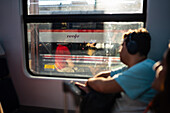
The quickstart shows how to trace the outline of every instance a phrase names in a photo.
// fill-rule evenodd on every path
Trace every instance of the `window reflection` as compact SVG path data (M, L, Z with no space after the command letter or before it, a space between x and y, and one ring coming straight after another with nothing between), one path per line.
M90 77L101 71L113 69L117 67L122 65L119 58L119 52L118 54L119 47L122 41L122 34L130 29L135 29L143 27L143 22L87 22L81 23L83 22L71 23L62 22L60 23L31 23L27 24L28 43L29 53L29 68L34 74L53 75L53 76L62 75L81 77Z

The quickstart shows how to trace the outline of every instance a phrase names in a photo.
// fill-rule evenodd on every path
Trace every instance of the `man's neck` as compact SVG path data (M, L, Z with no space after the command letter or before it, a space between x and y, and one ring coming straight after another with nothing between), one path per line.
M137 55L132 55L130 60L129 58L128 68L129 67L131 67L140 62L144 61L147 57L146 56L142 56L135 54Z

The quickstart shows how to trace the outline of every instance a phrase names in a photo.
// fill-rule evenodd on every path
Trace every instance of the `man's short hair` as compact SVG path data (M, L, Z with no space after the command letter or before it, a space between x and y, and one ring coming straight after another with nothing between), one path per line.
M133 41L136 43L137 47L137 52L139 52L141 56L147 56L149 51L150 51L150 47L151 43L150 45L151 41L151 37L148 31L144 28L140 28L140 29L133 30L129 30L128 32L123 35L123 39L124 38L126 43L130 43L128 42Z

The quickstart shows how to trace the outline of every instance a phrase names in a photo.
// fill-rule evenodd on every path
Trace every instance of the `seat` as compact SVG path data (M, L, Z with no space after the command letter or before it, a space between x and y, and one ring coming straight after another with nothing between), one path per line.
M27 106L21 106L19 103L18 97L15 89L13 85L13 83L10 77L9 78L9 73L6 59L4 58L6 57L0 57L0 102L2 106L3 110L4 113L57 113L56 110L52 109L44 108L33 107Z
M17 111L17 108L19 108L19 103L17 95L14 88L11 80L10 77L3 77L5 78L1 78L0 83L0 93L1 91L0 96L0 101L2 105L4 113L11 113Z

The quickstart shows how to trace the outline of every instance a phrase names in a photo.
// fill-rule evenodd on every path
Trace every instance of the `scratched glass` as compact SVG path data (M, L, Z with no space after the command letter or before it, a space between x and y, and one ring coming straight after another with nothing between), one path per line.
M91 77L101 71L110 70L122 66L122 64L120 61L118 50L120 45L122 41L122 34L131 29L143 28L143 22L85 22L77 23L71 22L69 23L63 22L61 23L27 23L27 44L28 52L27 59L29 63L28 66L31 73L39 75L57 76L78 77Z
M137 13L139 14L143 13L143 0L28 0L27 3L28 15L39 15L63 14L102 14L126 14Z

